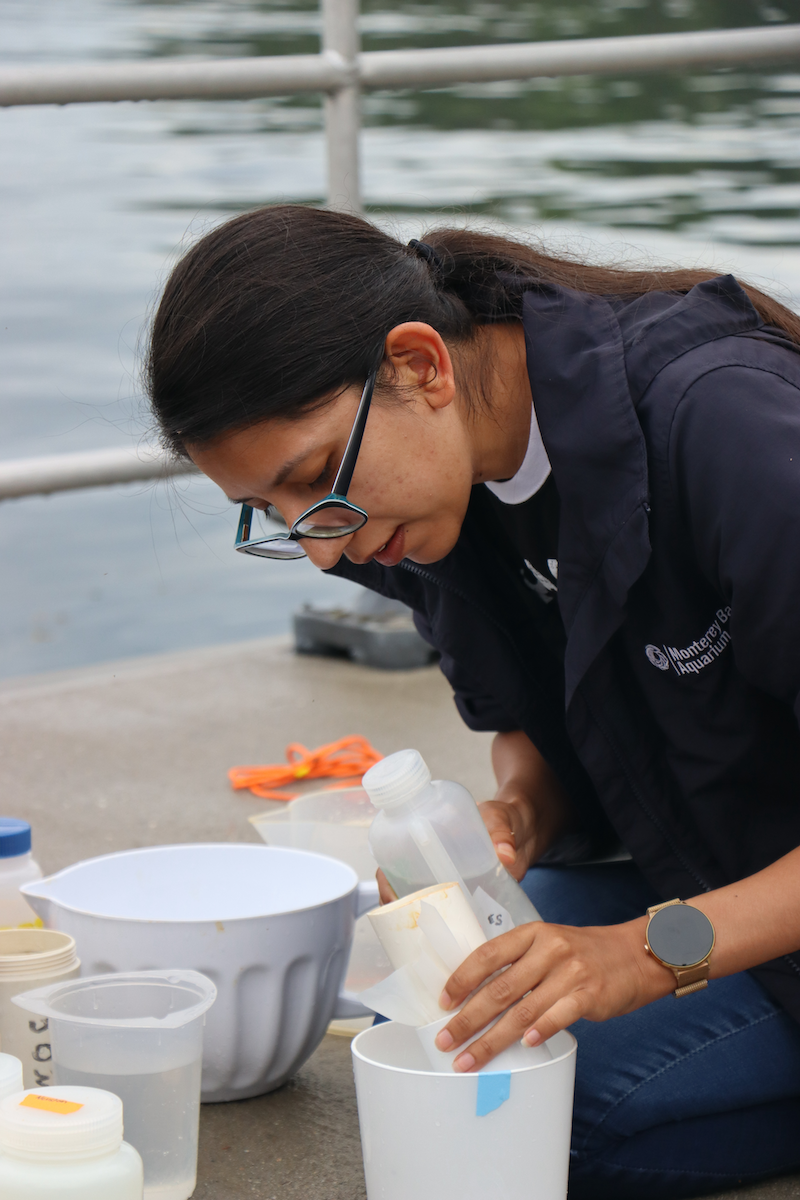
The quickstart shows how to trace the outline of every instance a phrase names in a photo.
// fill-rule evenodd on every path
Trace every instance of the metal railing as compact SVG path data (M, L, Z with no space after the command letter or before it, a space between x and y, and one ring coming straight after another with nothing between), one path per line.
M705 32L427 49L360 52L358 32L358 0L322 0L322 46L319 54L197 61L183 59L56 66L0 67L0 106L192 99L243 99L321 91L325 97L328 205L339 209L361 211L359 157L360 97L363 90L428 88L473 83L585 74L644 73L690 67L712 67L800 60L800 24ZM0 499L184 473L193 470L151 447L145 450L110 450L0 463Z
M0 499L9 499L32 495L44 495L61 491L154 479L197 472L191 462L176 460L156 446L147 445L142 447L125 447L19 459L0 462Z

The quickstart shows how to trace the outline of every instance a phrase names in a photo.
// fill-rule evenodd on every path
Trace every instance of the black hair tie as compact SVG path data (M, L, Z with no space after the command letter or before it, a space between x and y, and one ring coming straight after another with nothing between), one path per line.
M444 278L445 271L443 259L434 248L424 241L412 238L407 245L415 254L426 262L435 278L436 282L441 282Z

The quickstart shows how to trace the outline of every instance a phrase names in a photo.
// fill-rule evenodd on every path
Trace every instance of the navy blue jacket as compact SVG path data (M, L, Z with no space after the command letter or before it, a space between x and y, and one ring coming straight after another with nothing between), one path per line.
M422 567L405 560L395 568L340 562L333 571L412 607L422 634L437 648L463 718L474 730L524 730L557 773L573 800L577 826L560 850L601 850L618 838L663 898L686 897L748 876L800 845L800 353L776 331L766 327L732 276L696 286L687 296L656 293L635 300L597 297L545 285L525 291L522 305L529 371L537 417L560 498L558 601L567 635L564 669L544 645L499 547L484 487L475 487L457 545L441 562ZM800 1021L800 954L760 966L754 973L777 999Z

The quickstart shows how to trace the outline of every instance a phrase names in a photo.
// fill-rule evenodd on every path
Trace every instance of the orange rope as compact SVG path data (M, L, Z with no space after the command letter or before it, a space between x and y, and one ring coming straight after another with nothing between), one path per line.
M233 789L248 789L255 795L265 799L292 801L298 794L274 791L301 779L310 779L331 777L360 779L366 771L383 757L366 739L360 736L349 736L310 751L300 743L290 743L286 748L287 764L233 767L227 772Z

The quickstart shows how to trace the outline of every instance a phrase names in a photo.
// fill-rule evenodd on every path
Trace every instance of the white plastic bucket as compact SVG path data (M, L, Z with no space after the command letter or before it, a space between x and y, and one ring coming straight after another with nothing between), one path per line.
M353 1040L352 1049L368 1200L438 1200L455 1194L462 1200L565 1200L567 1188L577 1041L568 1031L558 1033L546 1043L551 1060L508 1072L485 1072L463 1075L431 1072L414 1028L389 1022L364 1031Z

